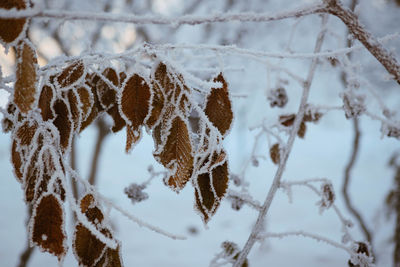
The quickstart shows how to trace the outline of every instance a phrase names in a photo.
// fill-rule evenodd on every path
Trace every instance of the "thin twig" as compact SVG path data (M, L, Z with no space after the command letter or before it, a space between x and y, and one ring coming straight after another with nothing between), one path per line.
M99 157L101 153L102 145L105 138L108 134L109 130L106 124L102 118L99 118L97 121L98 136L97 137L95 148L92 160L91 169L88 180L91 185L94 185L96 181L98 165Z
M265 200L256 222L248 239L236 262L235 261L234 267L241 267L251 249L256 242L258 233L264 223L264 219L268 211L277 190L278 190L282 176L284 170L296 137L299 128L304 116L306 105L312 81L313 80L318 61L316 58L311 63L308 75L303 87L303 91L299 108L295 121L294 121L292 130L285 150L284 151L282 159L279 165L273 181ZM322 29L318 35L315 47L314 52L320 52L326 31L327 17L325 14L322 21Z
M354 136L352 150L351 155L349 161L346 166L344 174L344 181L342 187L342 192L345 202L346 207L353 215L357 221L360 226L365 237L371 247L371 253L375 262L376 258L375 254L373 251L372 240L372 236L371 232L367 228L366 224L361 215L352 204L348 190L351 178L351 172L354 166L355 166L355 162L359 153L360 141L361 136L361 132L359 128L359 120L356 116L353 120L353 126ZM343 84L346 88L347 82L347 74L344 70L341 75ZM350 11L353 13L357 4L358 0L352 0L350 7ZM349 37L347 40L347 47L352 47L352 41ZM347 27L347 36L350 32L350 29ZM350 52L347 57L350 59L352 54Z
M32 246L31 248L29 239L28 238L27 243L25 250L21 253L19 260L18 267L25 267L27 266L31 256L34 251L35 247ZM28 205L28 215L26 223L27 226L29 224L30 218L32 214L32 206L30 205Z
M356 219L360 225L363 232L368 242L371 244L372 240L372 236L365 223L361 215L355 208L352 204L348 192L349 184L351 176L351 172L354 166L354 165L359 153L361 131L359 129L359 123L358 118L353 118L354 135L352 152L350 158L350 159L346 166L344 174L344 182L342 186L342 192L345 202L347 208L353 215Z

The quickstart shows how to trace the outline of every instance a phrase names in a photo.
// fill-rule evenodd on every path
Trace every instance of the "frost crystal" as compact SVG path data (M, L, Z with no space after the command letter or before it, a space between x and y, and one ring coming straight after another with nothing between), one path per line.
M146 187L145 185L141 185L134 183L132 183L129 187L125 188L124 192L131 200L133 204L146 200L149 197L147 193L143 192L143 191Z

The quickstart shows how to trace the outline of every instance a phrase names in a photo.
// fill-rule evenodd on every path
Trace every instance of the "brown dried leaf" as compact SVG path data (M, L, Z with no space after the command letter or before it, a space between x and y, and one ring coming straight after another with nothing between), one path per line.
M296 115L294 114L291 114L287 115L283 115L279 116L279 123L282 125L287 127L292 126L296 117Z
M71 64L65 68L63 70L60 74L56 76L54 82L60 86L62 88L63 88L74 85L76 83L83 77L85 70L85 68L83 62L79 60Z
M86 194L81 200L80 204L81 212L85 214L89 221L96 225L102 222L104 218L104 216L100 209L97 206L93 195L91 194Z
M81 109L80 107L81 112L82 120L86 120L88 117L93 106L93 100L92 102L93 97L92 93L88 88L83 86L78 88L77 91L81 105Z
M133 127L129 126L125 129L127 129L127 131L126 149L126 153L130 152L133 147L132 146L134 145L140 140L141 136L141 130L139 129L134 129Z
M41 161L39 161L39 153L43 146L43 136L40 134L37 140L37 145L34 150L30 151L26 158L26 162L23 167L23 179L24 183L23 184L25 192L25 198L26 202L31 202L35 199L36 193L35 195L37 183L40 181L40 167Z
M6 43L10 43L17 39L18 37L22 32L23 31L26 20L25 18L22 18L18 19L0 19L0 39L4 41ZM0 8L7 9L9 9L16 8L17 10L26 9L26 4L24 0L4 0L0 1Z
M22 162L21 155L17 150L17 145L16 140L13 140L11 151L11 158L14 169L14 171L15 175L20 183L22 183L23 182L22 177L23 179L22 166Z
M16 80L14 88L14 102L18 107L22 113L26 114L32 109L35 101L36 90L37 72L37 62L36 53L33 47L33 45L25 41L18 46L17 51L17 55L18 61L16 69Z
M54 104L53 107L54 110L56 115L54 120L53 123L55 125L59 132L60 136L60 145L64 152L68 148L71 141L73 129L72 120L70 112L67 105L64 100L60 99L57 99Z
M113 123L112 130L115 133L121 130L126 124L125 120L121 117L118 107L118 105L115 105L108 109L107 112L113 119L114 125Z
M306 129L306 123L305 125L304 120L300 125L299 129L297 133L298 137L303 138L305 137Z
M111 68L107 68L103 71L102 75L108 80L106 81L101 78L97 81L96 88L97 95L100 103L105 110L107 110L111 107L116 104L116 91L108 84L110 83L118 87L119 85L119 77L115 70Z
M165 101L163 91L160 86L158 81L157 83L155 79L153 79L151 85L151 92L152 98L150 106L151 111L150 116L146 121L146 124L149 128L153 128L158 120L164 106ZM161 74L156 74L161 71L162 71L163 68L159 68L161 64L165 66L164 64L160 63L159 67L157 68L155 73L155 77L157 77Z
M106 245L99 240L86 228L81 224L76 225L74 241L73 242L73 247L75 255L78 260L79 264L83 266L92 266L98 262L105 252Z
M173 189L173 190L178 191L183 188L191 176L193 167L193 159L191 141L189 135L188 129L186 123L179 117L175 117L172 122L169 134L166 139L166 142L164 147L160 154L155 155L164 166L174 172L168 178L167 185Z
M121 112L128 119L127 123L136 131L141 127L145 119L149 112L150 88L145 79L138 75L139 74L135 74L129 78L124 87L121 94L120 103Z
M64 217L62 207L60 200L53 195L49 194L41 197L38 201L38 205L33 212L30 232L32 241L43 250L55 255L61 261L65 255L67 250L66 243L66 236L64 230Z
M321 118L323 114L319 112L314 110L308 105L307 104L306 109L303 119L304 122L314 122L314 123L318 122L320 118Z
M196 209L201 212L204 222L207 223L211 217L216 211L221 201L227 190L229 181L228 176L228 167L227 162L225 159L225 154L221 153L220 155L214 155L214 162L210 172L204 173L199 175L196 180L198 187L195 188ZM223 162L221 165L221 158Z
M76 224L75 237L73 243L74 252L81 266L99 266L103 267L107 266L112 267L117 266L121 266L121 263L119 251L119 246L115 250L108 247L102 242L88 229L80 223ZM111 232L107 229L102 227L101 223L104 218L103 214L98 207L93 195L91 194L87 194L80 200L80 206L82 213L84 213L88 220L94 224L97 230L99 230L102 234L108 238L112 238Z
M46 121L54 118L54 114L51 108L51 104L52 105L54 101L55 95L54 89L52 85L44 85L41 90L38 105L41 110L41 114L44 121Z
M78 128L80 125L81 121L81 117L82 115L80 110L78 100L78 96L76 92L75 94L75 90L68 90L66 94L67 94L66 97L67 102L69 105L72 119L73 123L73 127L74 131L78 130Z
M120 246L118 246L117 249L112 249L108 248L101 259L99 261L94 267L122 267L122 261L120 253Z
M25 146L29 146L32 142L33 136L34 138L35 133L38 128L38 125L35 123L30 122L32 121L26 120L20 125L19 125L16 131L16 137L19 142L20 145Z
M98 75L94 74L86 76L86 82L89 87L91 90L91 95L93 98L93 104L90 113L86 119L82 123L80 131L81 132L95 120L100 113L100 112L104 111L104 110L98 98L96 90L96 85L100 78Z
M275 143L272 147L271 145L270 151L270 155L271 159L273 162L273 163L278 165L280 162L280 147L278 143Z
M221 82L223 86L222 88L212 88L210 93L207 98L207 104L206 102L205 112L209 119L213 124L221 133L224 136L229 129L230 129L233 118L231 103L229 97L228 89L228 85L225 80L221 72L214 80L214 82Z
M53 158L53 156L49 150L47 150L42 153L42 158L37 159L42 164L43 168L39 169L41 166L37 166L38 170L38 176L35 180L36 184L34 188L34 199L38 199L42 195L50 190L49 194L50 193L56 193L59 197L63 202L65 198L65 190L62 184L61 179L63 178L58 177L53 185L53 188L48 188L48 185L53 175L57 170L55 165L57 161L60 164L64 172L64 168L61 159L61 155L57 158Z

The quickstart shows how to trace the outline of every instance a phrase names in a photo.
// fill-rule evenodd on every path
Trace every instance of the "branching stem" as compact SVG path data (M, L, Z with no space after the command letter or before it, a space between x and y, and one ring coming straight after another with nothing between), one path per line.
M278 190L283 173L297 134L298 130L303 119L311 85L313 80L318 61L319 60L313 58L306 81L303 87L303 91L299 108L288 141L286 148L284 151L282 159L279 165L272 184L267 195L256 222L248 239L236 262L235 261L234 267L240 267L242 265L257 239L259 232L263 225L265 217L268 211L276 192ZM322 24L322 29L318 35L315 47L314 52L320 52L325 35L328 16L324 14Z

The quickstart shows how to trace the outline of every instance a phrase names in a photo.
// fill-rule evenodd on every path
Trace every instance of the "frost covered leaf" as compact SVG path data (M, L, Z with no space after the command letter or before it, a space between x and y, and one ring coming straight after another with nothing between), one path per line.
M149 112L150 91L150 88L145 79L138 75L139 74L135 74L129 78L124 87L121 93L120 103L121 107L121 111L128 120L127 123L130 124L133 130L137 131L144 122L145 119Z
M41 90L40 96L39 98L38 105L41 110L42 119L45 121L49 120L54 118L54 113L52 109L51 110L51 106L54 101L55 96L55 92L53 86L51 85L44 85Z
M21 146L26 146L30 145L37 129L38 129L38 127L37 123L32 122L28 120L25 120L23 123L18 126L16 131L16 135L15 135L19 142Z
M125 149L126 153L130 152L134 145L140 140L141 136L141 130L139 129L134 129L133 127L129 126L126 127L127 133L126 147Z
M291 114L287 115L283 115L279 116L279 123L284 126L286 127L290 127L293 126L296 116L295 114ZM310 121L308 120L313 121L309 116L305 117L304 115L303 120L300 125L297 133L298 137L303 138L305 137L306 130L306 126L305 122Z
M60 138L60 144L61 148L65 151L68 148L71 141L73 127L71 115L67 105L64 100L60 99L59 99L54 102L53 108L56 114L53 123L55 125L59 132Z
M6 43L10 43L17 39L18 37L22 32L23 31L26 20L25 18L21 18L19 19L0 19L0 39ZM25 0L4 0L0 1L0 8L7 9L9 9L16 8L17 10L26 9L26 4Z
M105 80L101 78L97 81L96 88L97 95L100 103L105 110L107 110L114 105L115 105L116 99L116 92L112 86L110 85L119 86L119 77L115 70L112 68L107 68L103 71L102 75L107 79Z
M18 46L17 51L17 57L18 61L16 69L16 80L14 88L14 102L22 113L28 113L33 107L35 100L36 91L37 73L37 62L36 53L33 47L33 45L25 41Z
M292 126L296 117L296 115L294 114L290 114L288 115L283 115L279 116L279 123L282 124L282 125L287 127Z
M167 168L171 171L167 181L167 185L177 192L184 187L191 176L193 167L193 159L191 141L189 135L187 124L178 116L173 119L169 133L166 139L166 142L162 150L159 154L155 154L155 157Z
M115 249L108 248L103 255L103 256L95 266L96 267L121 267L123 266L122 262L121 258L122 259L120 251L120 246L119 246Z
M225 194L228 187L229 178L228 177L228 166L225 153L223 152L218 155L214 155L213 159L213 163L209 172L201 174L196 178L197 187L195 187L195 191L196 209L201 212L202 217L205 223L207 223L211 217L216 211L222 199Z
M15 174L20 182L23 182L24 167L26 163L25 157L21 150L22 148L26 149L31 143L38 127L37 124L31 122L26 120L17 127L15 134L12 145L11 157L14 169Z
M30 228L31 241L45 251L57 256L60 262L67 252L66 237L64 230L64 216L60 200L55 196L51 194L47 194L38 199L38 205L34 208L32 217L31 218Z
M233 118L231 103L229 96L228 89L228 85L221 73L214 79L214 82L222 82L222 88L212 88L210 93L207 98L207 104L206 102L205 112L209 119L213 124L221 133L224 136L229 129L230 129Z
M272 160L274 164L279 164L280 162L280 147L278 143L276 143L272 146L271 146L270 150L270 154L271 160Z
M74 247L73 245L75 255L81 265L86 266L93 266L98 262L105 251L105 244L99 240L86 228L82 224L78 224L75 230Z
M231 262L232 262L238 259L240 252L241 252L237 244L233 242L228 241L224 241L221 245L221 246L223 250L222 258L223 258ZM249 266L248 261L248 259L246 258L241 266L242 267L247 267Z
M94 266L111 267L122 266L119 251L119 246L115 250L108 247L93 234L90 229L86 228L82 223L78 223L75 228L75 233L73 243L73 251L78 261L81 266ZM80 200L80 207L81 211L93 225L95 228L108 238L112 238L111 232L106 228L103 225L104 216L92 194L87 194Z
M17 178L20 183L22 182L23 174L21 169L23 165L22 164L21 154L17 151L17 144L15 140L14 140L12 144L11 153L11 158L14 169L14 172Z
M164 101L165 101L163 92L161 87L158 82L157 84L156 79L152 80L151 92L152 98L150 106L151 110L150 113L150 117L146 120L146 124L149 128L153 128L158 120L164 106ZM159 67L156 69L155 73L155 77L159 77L161 75L157 73L162 73L163 68L162 65L166 66L164 64L160 63Z
M62 72L54 78L53 82L55 83L56 87L60 86L61 88L65 88L71 86L75 84L83 77L85 70L85 68L82 61L77 61L64 68Z
M298 137L303 138L305 137L306 129L307 129L306 127L306 123L305 125L304 121L300 124L299 129L297 133Z
M76 91L79 97L79 100L81 104L80 110L81 114L81 118L82 122L86 120L89 116L91 112L94 102L92 93L90 89L85 86L82 86L78 88L77 87Z
M96 90L96 85L100 78L99 76L95 74L90 74L92 75L87 75L85 79L86 85L91 89L84 93L89 93L89 99L90 107L90 112L87 116L82 123L80 130L80 133L95 120L99 114L101 112L104 110L98 98ZM80 93L81 101L82 103L82 96ZM81 88L85 88L87 87L83 87Z
M68 90L65 97L66 100L69 105L70 110L73 123L73 128L75 131L79 128L81 121L81 117L82 115L80 109L78 100L78 96L75 90Z

